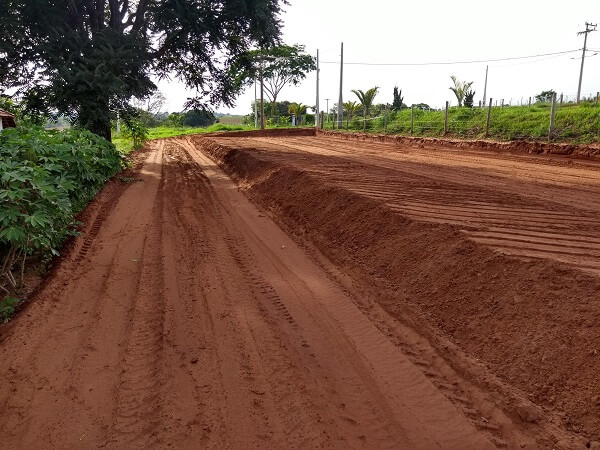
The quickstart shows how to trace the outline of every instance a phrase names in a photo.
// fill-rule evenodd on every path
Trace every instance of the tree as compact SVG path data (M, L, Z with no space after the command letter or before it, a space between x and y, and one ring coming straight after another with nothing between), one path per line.
M271 114L275 116L277 98L282 89L288 84L297 85L305 78L307 73L316 69L316 58L304 52L304 46L296 44L292 46L282 45L268 49L252 50L239 59L236 65L232 67L231 75L236 86L241 89L260 77L262 68L262 75L265 92L271 104Z
M302 117L305 113L306 115L307 107L308 106L301 104L303 103L295 103L295 102L290 104L288 110L289 114L295 116L298 120L297 124L300 124L302 121Z
M455 86L448 88L453 91L456 97L458 102L458 107L463 106L463 102L466 94L470 89L474 82L460 82L457 77L453 75L451 78Z
M474 99L475 91L471 89L468 89L465 93L464 102L464 106L467 107L472 108L474 103Z
M149 95L145 98L139 99L134 99L131 104L136 108L143 110L151 114L156 114L160 113L166 101L166 97L160 91L156 91Z
M403 108L405 106L403 102L402 90L395 86L393 92L393 98L392 109L395 110L399 110Z
M360 106L360 104L356 102L352 101L348 101L343 103L344 110L346 111L347 127L346 126L347 130L349 126L349 122L357 111Z
M539 102L546 102L551 101L553 97L557 93L553 90L546 90L535 96L536 100Z
M17 89L29 109L42 108L68 114L82 126L109 140L111 110L119 109L126 114L130 97L145 98L155 90L150 74L162 79L173 74L195 92L195 96L187 101L186 108L200 108L209 103L231 106L239 90L228 76L230 68L252 47L267 48L279 43L281 6L286 0L158 0L72 0L61 2L54 0L1 0L0 5L0 89Z
M216 118L213 113L207 110L203 109L194 109L185 113L183 117L182 124L183 126L196 127L204 127L212 125L216 122Z
M361 90L351 90L358 98L363 108L363 115L364 119L363 124L363 131L366 130L366 119L369 113L379 89L379 87L374 87L364 92Z
M175 112L170 114L169 114L166 120L166 122L167 126L171 127L178 128L182 127L183 125L184 114L182 113Z

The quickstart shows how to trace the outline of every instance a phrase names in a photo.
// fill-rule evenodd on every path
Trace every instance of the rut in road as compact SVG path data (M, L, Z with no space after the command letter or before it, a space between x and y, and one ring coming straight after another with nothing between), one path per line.
M345 292L288 237L252 205L207 157L186 141L167 140L153 143L137 176L143 181L101 194L89 233L64 260L28 309L3 333L0 347L5 363L0 369L0 435L7 448L154 448L158 447L195 448L488 448L527 440L510 428L503 436L496 428L480 429L435 388L431 381L357 308Z

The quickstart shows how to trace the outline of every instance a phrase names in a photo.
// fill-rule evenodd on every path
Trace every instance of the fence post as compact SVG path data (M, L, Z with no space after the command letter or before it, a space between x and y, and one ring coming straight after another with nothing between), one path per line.
M414 134L414 105L412 105L411 108L411 135Z
M528 104L529 107L531 107L531 97L529 97Z
M552 136L554 124L555 115L556 99L556 93L554 93L552 97L551 112L549 129L548 140L550 141L552 140Z
M504 99L501 99L501 108L505 107L504 106Z
M490 98L490 99L487 116L486 127L486 131L485 136L486 138L489 137L489 129L491 113L492 105L492 98Z
M388 111L387 105L386 104L384 115L384 134L386 134L387 129Z
M320 128L323 129L324 127L324 113L322 110L320 113L321 117L320 124Z
M597 92L595 105L598 106L599 104L600 92Z
M562 106L563 102L563 93L561 93L560 98L560 106Z
M446 101L445 107L445 111L444 130L444 135L446 135L448 130L448 115L449 103L450 102Z

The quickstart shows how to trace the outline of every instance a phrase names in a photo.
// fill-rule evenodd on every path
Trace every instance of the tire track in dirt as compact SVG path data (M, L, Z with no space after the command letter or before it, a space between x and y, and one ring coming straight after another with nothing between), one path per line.
M551 259L594 274L600 274L600 256L594 243L580 242L587 237L600 241L600 211L597 200L600 190L600 172L595 165L572 166L532 163L532 158L518 157L501 158L484 152L470 152L462 150L418 149L401 150L398 145L360 141L360 153L352 150L350 145L330 137L249 138L217 138L218 142L235 147L254 146L264 159L292 165L314 173L326 182L343 187L353 192L384 202L393 210L414 220L460 226L474 241L507 254L527 259ZM547 239L541 239L536 235L542 231ZM573 240L579 240L579 245L570 245ZM568 189L573 189L573 194L567 194Z
M465 395L454 384L457 375L448 374L397 338L392 322L373 323L371 315L355 305L354 290L343 286L247 200L209 158L186 138L153 142L137 175L142 181L110 195L100 196L97 216L89 215L88 234L71 259L65 259L54 277L10 328L0 328L0 349L7 363L0 370L0 429L2 444L10 448L347 448L483 448L532 446L533 438L488 402ZM350 165L343 161L340 172Z
M271 147L255 142L250 132L247 137L196 137L191 139L204 148L237 181L239 186L303 245L308 240L351 277L352 284L366 289L365 296L371 298L362 309L377 323L381 320L371 313L373 303L381 306L396 320L423 334L452 368L485 391L503 392L493 400L506 412L523 417L524 396L540 405L548 415L537 427L539 447L576 448L597 439L598 418L589 414L589 399L595 395L597 362L592 349L598 347L598 340L591 327L599 313L594 301L600 287L598 278L550 261L548 257L510 258L467 241L456 228L406 219L405 213L395 217L391 207L379 199L355 193L341 184L388 180L393 193L401 185L408 191L416 187L427 193L445 193L447 184L406 171L393 173L381 165L371 164L371 157L361 157L360 145L342 144L355 155L352 160L344 156L328 157L308 151L287 151L288 137L282 137ZM485 206L492 199L505 210L522 209L549 211L560 219L566 214L599 217L590 210L563 204L567 189L556 203L546 201L546 185L536 201L533 187L523 196L516 195L510 178L503 181L509 188L497 192L488 188L475 173L470 185L453 185L447 203L462 199L461 194L486 194L480 201L469 199L470 204ZM582 242L585 249L596 240L594 226L580 225L573 239L575 253ZM559 251L567 248L571 237L556 230L526 231L538 239L560 236ZM556 442L561 428L583 434L577 443ZM599 187L591 185L571 193L573 199L591 198ZM481 410L481 396L467 387L474 404ZM437 370L449 372L433 358L428 358ZM506 429L506 422L500 419L489 425ZM459 229L472 232L487 231L462 225ZM599 169L597 164L583 165L590 171ZM500 227L490 227L491 232L507 231ZM584 261L577 255L574 263L581 266ZM518 229L513 229L511 236L524 233ZM307 139L307 147L313 146L315 140ZM378 325L382 331L395 326Z

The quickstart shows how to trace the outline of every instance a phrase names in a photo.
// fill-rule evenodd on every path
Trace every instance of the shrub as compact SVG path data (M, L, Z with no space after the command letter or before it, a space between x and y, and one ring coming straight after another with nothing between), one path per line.
M67 236L75 233L75 215L93 198L107 180L121 169L121 156L110 142L88 131L79 130L45 131L40 128L20 128L4 129L0 136L0 291L8 292L21 286L26 262L31 255L57 255L62 243ZM14 273L16 267L19 273Z
M142 122L137 120L131 120L126 123L125 132L125 136L131 138L133 142L133 148L137 149L142 147L147 139L148 139L149 131L148 127Z

